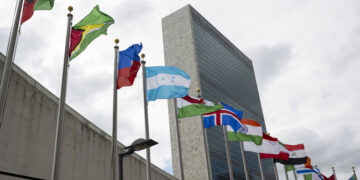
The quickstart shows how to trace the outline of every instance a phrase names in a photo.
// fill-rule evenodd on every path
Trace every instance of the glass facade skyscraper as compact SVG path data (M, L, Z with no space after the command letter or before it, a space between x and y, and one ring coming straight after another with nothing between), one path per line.
M200 88L202 96L205 99L216 102L222 102L244 112L243 118L253 119L259 122L262 126L265 133L266 129L265 124L253 67L251 60L245 55L226 38L192 7L188 5L164 18L163 23L164 50L165 56L165 64L176 66L183 69L189 73L192 78L192 83L189 93L194 96L196 93L195 89ZM183 159L185 179L201 179L205 178L217 180L229 179L229 171L226 156L224 135L221 127L215 127L208 129L206 134L201 128L201 117L194 117L190 118L180 119L180 133ZM230 153L233 172L235 179L245 179L245 176L239 142L230 142ZM174 107L173 102L169 99L169 110L173 163L174 175L179 176L179 167L177 146L174 134ZM257 155L251 152L246 152L246 157L250 179L256 180L261 179ZM273 168L273 164L271 160L261 160L264 168L265 179L275 179ZM196 165L209 170L207 175L205 171L203 175L197 176L194 171L203 170L200 168L195 168ZM199 155L208 149L208 162L206 157L200 158L191 158ZM201 136L196 138L192 136Z

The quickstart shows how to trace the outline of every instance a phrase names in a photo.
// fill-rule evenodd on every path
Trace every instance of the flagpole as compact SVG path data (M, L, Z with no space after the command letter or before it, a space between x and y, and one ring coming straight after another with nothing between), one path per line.
M119 39L115 39L114 54L114 73L113 100L113 122L112 141L112 178L113 180L117 180L117 87L118 71L119 49L118 42L119 44Z
M243 163L245 174L245 176L246 180L250 180L249 178L249 174L248 172L246 158L244 150L244 146L242 141L240 141L240 146L242 157Z
M62 80L61 91L58 109L57 123L56 130L55 145L54 154L53 167L52 176L52 180L59 180L61 160L62 135L63 129L64 116L65 106L66 91L67 83L67 77L69 65L69 56L70 40L72 24L72 20L73 16L71 13L74 7L70 6L68 8L69 13L67 15L68 18L67 27L66 39L64 57L63 71Z
M331 169L332 169L335 180L337 180L337 179L334 166L332 166Z
M212 180L211 166L210 161L208 145L207 132L207 128L204 128L203 114L202 116L201 114L201 121L203 132L203 137L205 149L206 163L208 176L209 180ZM200 92L202 91L198 88L197 90L198 96L196 97L200 98L202 97Z
M285 165L283 165L285 173L286 179L287 180L289 180L288 174L286 170Z
M274 167L275 179L278 180L279 180L279 178L277 168L276 163L273 162Z
M263 169L262 161L261 160L260 155L261 154L257 153L258 161L260 169L261 175L261 179L264 180L265 180Z
M358 180L357 177L356 173L355 168L353 165L352 167L355 178L355 180Z
M184 180L184 174L183 169L182 156L181 143L179 129L179 124L177 108L177 98L174 98L175 117L175 123L176 129L175 127L176 133L177 145L178 151L180 172L180 180Z
M295 180L297 180L297 175L295 170L293 170L293 172Z
M147 93L146 75L146 71L145 67L146 61L144 60L145 56L145 54L141 54L142 61L141 59L143 77L143 84L144 104L145 122L145 137L147 141L149 138L149 132L148 115L148 110ZM147 180L151 180L150 165L151 167L150 150L149 148L146 148L146 155L147 159L146 164L146 168Z
M229 145L228 139L226 126L222 126L224 135L225 147L227 159L227 161L229 172L230 180L234 180L233 170L232 168L231 159Z
M7 92L9 84L10 76L15 55L17 43L18 35L20 30L21 24L20 26L21 17L23 9L24 0L18 0L16 9L15 18L12 27L7 49L6 58L3 70L0 87L0 129L1 127L2 121L3 119L7 95Z

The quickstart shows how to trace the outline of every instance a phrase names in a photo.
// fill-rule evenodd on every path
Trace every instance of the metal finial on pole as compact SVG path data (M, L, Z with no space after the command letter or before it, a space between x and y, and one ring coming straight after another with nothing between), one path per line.
M114 41L116 46L118 46L119 41L120 42L118 38L117 37Z
M73 16L70 12L74 9L70 6L68 7L69 13L67 15L68 18L67 29L65 46L64 59L63 69L62 80L60 97L58 109L57 124L56 128L55 141L55 146L53 162L52 180L59 180L60 178L61 153L62 143L63 124L64 120L65 105L67 82L67 77L69 65L69 59L70 39L71 35L72 21Z
M18 0L15 12L15 16L12 27L10 35L6 53L6 57L2 75L1 79L0 90L0 128L1 128L3 117L4 116L7 94L10 78L12 66L14 59L16 50L18 35L20 31L20 27L21 15L23 10L24 0Z
M199 92L201 92L200 88L196 88L198 89L196 90L198 95L196 96L199 98L201 98L201 93Z
M112 159L111 166L112 176L112 180L117 180L117 156L118 158L117 151L117 85L118 73L119 47L118 48L119 39L115 39L114 54L114 73L113 92L113 122L112 141Z
M73 6L68 6L68 10L70 14L73 10Z
M148 114L148 108L147 95L147 91L146 74L146 70L145 66L146 62L144 59L145 58L145 54L143 52L141 55L141 59L143 78L143 87L144 101L145 125L145 136L146 140L149 139L149 131ZM151 180L151 171L150 173L151 168L150 149L151 148L146 148L146 168L147 180Z

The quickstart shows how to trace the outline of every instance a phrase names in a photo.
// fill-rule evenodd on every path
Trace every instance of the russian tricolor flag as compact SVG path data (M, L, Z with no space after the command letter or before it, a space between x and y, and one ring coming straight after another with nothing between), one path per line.
M134 85L133 84L133 83L136 77L138 71L140 67L140 58L138 54L139 54L143 47L141 43L139 44L134 44L127 49L119 52L118 74L117 87L117 89L120 89L121 87Z

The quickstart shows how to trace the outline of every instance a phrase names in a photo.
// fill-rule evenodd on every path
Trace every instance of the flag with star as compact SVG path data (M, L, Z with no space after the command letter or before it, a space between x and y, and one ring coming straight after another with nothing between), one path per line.
M89 14L85 17L78 23L74 26L72 27L71 34L71 39L69 55L70 59L71 60L78 56L81 52L83 52L86 48L91 42L102 34L106 35L107 31L107 29L110 25L114 23L114 22L113 18L104 13L99 10L99 6L97 5L96 5Z
M21 24L23 24L23 23L31 18L34 12L34 11L39 10L50 10L53 8L54 4L54 0L25 0L23 8L23 11L21 20Z

